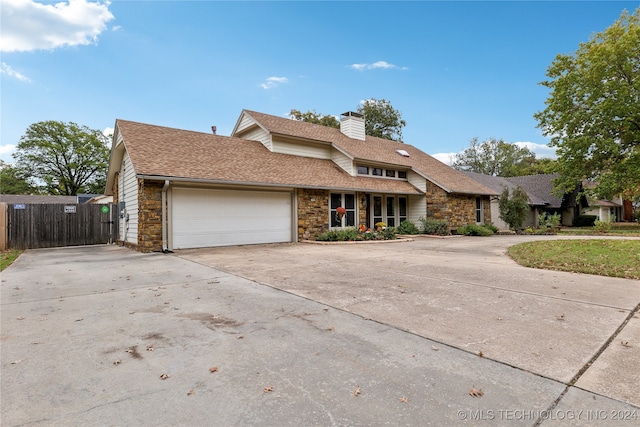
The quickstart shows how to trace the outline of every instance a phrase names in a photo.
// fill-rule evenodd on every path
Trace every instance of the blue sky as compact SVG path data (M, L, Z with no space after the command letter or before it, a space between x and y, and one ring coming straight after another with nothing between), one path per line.
M1 4L0 81L0 159L11 162L11 154L30 123L47 120L71 121L102 131L113 127L116 118L206 132L215 124L219 134L229 136L243 108L284 116L292 109L336 115L355 109L363 99L388 99L408 123L403 132L404 141L442 159L467 148L471 139L501 138L510 143L526 144L541 157L552 155L532 115L543 108L549 92L538 83L546 78L545 71L557 54L575 52L580 43L611 25L626 8L630 13L640 6L640 1L481 1L343 2L317 1L257 2L181 1L63 1L3 0Z

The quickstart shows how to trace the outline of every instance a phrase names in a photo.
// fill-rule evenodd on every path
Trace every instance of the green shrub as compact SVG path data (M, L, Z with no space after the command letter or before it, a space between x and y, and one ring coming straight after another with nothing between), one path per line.
M411 234L409 235L419 234L419 230L417 226L412 222L408 220L403 220L397 228L397 233L400 234Z
M379 231L360 232L354 227L347 228L330 230L315 237L317 241L351 241L374 240L391 240L396 239L396 229L393 227L387 227Z
M559 227L561 222L561 214L555 213L552 215L546 212L542 212L538 217L539 227L547 227L547 225L554 227Z
M488 236L494 234L492 230L484 226L475 224L469 224L463 227L458 227L457 232L459 234L463 234L467 236Z
M419 220L423 228L422 232L425 234L434 235L440 235L442 236L450 234L450 228L448 222L444 220L428 219L421 217Z
M492 231L493 234L497 233L500 230L494 224L490 223L491 224L483 224L482 226Z
M382 240L393 240L397 238L396 233L396 228L392 227L387 227L382 229L382 230L378 232L378 235L382 237Z
M605 233L609 232L611 231L612 221L608 220L609 221L602 221L597 219L594 221L594 225L593 227L596 232Z
M598 218L596 215L579 215L575 221L574 226L579 227L590 227L594 226L595 222Z

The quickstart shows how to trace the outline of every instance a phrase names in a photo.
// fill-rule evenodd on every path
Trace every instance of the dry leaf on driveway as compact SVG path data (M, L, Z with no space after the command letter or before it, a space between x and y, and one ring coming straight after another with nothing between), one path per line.
M214 367L209 368L209 370L212 374L213 373L218 371L218 367L214 366Z
M409 402L408 401L408 398L406 397L403 397L399 398L400 402L405 403Z
M271 386L267 387L266 386L263 390L264 393L272 392L275 389Z
M481 389L476 389L474 385L468 394L474 397L481 397L485 394L484 393Z
M356 386L358 387L354 390L353 395L356 396L360 395L361 394L361 390L360 386Z
M165 373L160 375L160 379L164 380L170 378L170 375Z

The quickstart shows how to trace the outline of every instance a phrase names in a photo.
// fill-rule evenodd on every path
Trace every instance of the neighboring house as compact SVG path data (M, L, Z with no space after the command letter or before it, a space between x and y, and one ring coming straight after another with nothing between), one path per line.
M101 195L96 195L94 196L89 199L84 203L91 204L109 204L113 203L113 196Z
M559 174L543 174L504 178L481 174L473 172L463 172L467 175L500 194L501 194L506 186L511 191L519 186L523 188L529 197L529 204L531 208L522 227L539 227L538 216L544 212L551 214L557 213L561 215L561 224L571 226L580 212L580 207L576 200L577 191L560 198L553 193L553 182ZM491 199L491 219L494 225L501 229L509 228L499 217L498 197Z
M598 216L598 219L602 221L621 221L626 220L631 216L625 214L626 212L624 208L622 197L618 197L611 200L588 200L588 207L583 209L583 215L594 215Z
M417 223L420 216L447 220L452 228L471 223L484 223L490 220L489 197L497 195L494 191L410 145L364 135L364 116L352 112L341 115L341 130L251 111L243 110L230 137L117 120L115 125L106 191L118 203L121 219L120 240L142 251L154 251L201 247L314 240L317 235L330 229L364 224L369 227L380 221L395 227L406 219ZM337 207L345 207L346 213L341 219L336 216Z

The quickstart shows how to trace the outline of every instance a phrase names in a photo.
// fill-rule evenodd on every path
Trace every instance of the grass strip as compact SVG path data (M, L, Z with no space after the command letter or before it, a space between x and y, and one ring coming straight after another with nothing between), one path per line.
M0 271L4 270L15 261L22 252L21 250L15 249L10 249L12 250L0 251Z
M527 242L515 245L508 249L508 253L518 264L528 267L623 278L640 279L640 240L619 240L592 239L588 240L556 240Z

